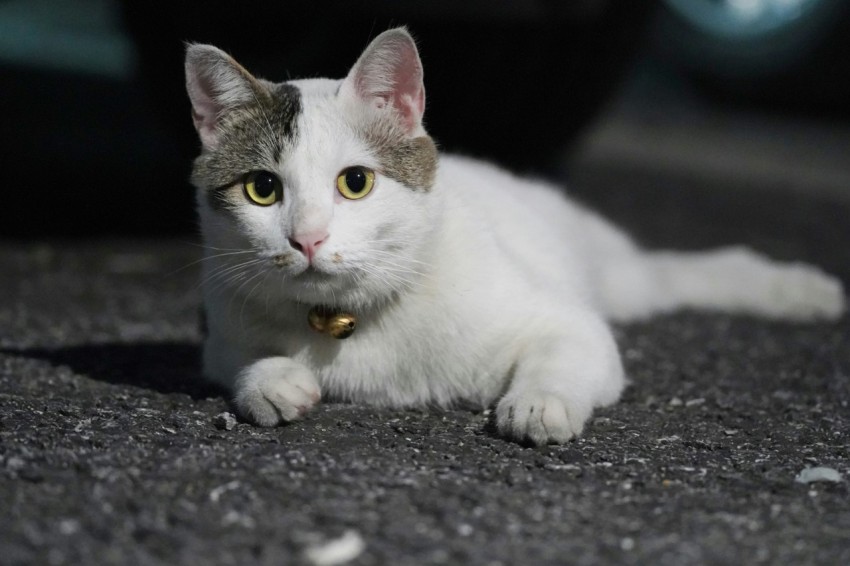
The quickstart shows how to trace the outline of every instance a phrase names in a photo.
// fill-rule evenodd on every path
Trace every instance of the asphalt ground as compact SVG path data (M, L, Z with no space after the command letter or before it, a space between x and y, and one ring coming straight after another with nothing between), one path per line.
M0 241L0 243L0 564L470 564L474 565L545 564L850 564L850 315L835 323L793 324L713 313L684 312L615 328L631 383L619 405L597 411L581 437L562 446L526 447L497 437L490 412L385 410L324 403L301 422L266 430L233 419L227 395L199 381L199 246L190 239L66 241ZM653 92L636 97L638 108L612 114L584 140L569 172L573 193L629 229L646 246L694 249L742 242L776 258L812 262L850 281L850 195L844 147L850 147L850 131L840 124L803 126L793 122L723 115L688 104L677 109ZM801 481L820 467L822 481Z
M527 447L498 438L488 412L383 410L340 404L323 404L302 422L266 430L219 415L232 410L225 395L199 382L198 245L178 240L4 243L0 244L0 542L2 564L658 564L850 564L850 316L836 323L797 325L722 314L686 312L616 328L631 383L620 404L596 412L582 437L561 446ZM660 181L653 192L621 198L611 178L607 211L626 222L648 243L692 247L741 238L776 256L802 254L802 259L845 268L848 207L814 202L795 207L778 197L758 203L757 218L741 230L741 208L753 210L746 196L720 198L698 191L679 201ZM818 466L836 471L838 481L799 482L799 473ZM674 212L667 223L645 213L662 205ZM794 231L776 219L797 218ZM631 175L619 178L623 186L640 180Z

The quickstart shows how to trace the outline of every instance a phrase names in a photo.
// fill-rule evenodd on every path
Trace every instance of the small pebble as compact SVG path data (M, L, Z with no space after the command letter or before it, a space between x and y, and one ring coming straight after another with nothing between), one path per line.
M463 537L468 537L474 532L474 528L470 525L466 523L461 523L463 524L458 525L457 530L458 534Z
M347 563L358 557L365 549L365 542L358 532L350 530L344 533L341 537L306 549L305 554L307 561L315 566L335 566Z
M841 482L842 480L841 474L835 469L827 467L807 467L800 472L795 478L795 482L806 484L822 481L827 482Z
M217 429L230 431L236 426L237 420L235 416L229 412L223 412L215 416L214 420L214 424Z

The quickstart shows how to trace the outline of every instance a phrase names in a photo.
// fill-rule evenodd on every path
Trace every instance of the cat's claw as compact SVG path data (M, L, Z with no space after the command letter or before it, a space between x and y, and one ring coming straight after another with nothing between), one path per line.
M274 426L284 422L296 420L302 417L319 402L321 395L319 386L312 372L302 365L288 358L282 357L272 357L259 360L244 369L239 375L234 402L240 414L261 426Z
M496 421L499 432L503 435L518 441L530 441L537 445L556 443L560 444L581 433L584 424L590 413L589 409L584 415L581 411L570 411L562 400L556 395L543 391L509 392L498 404L496 410Z

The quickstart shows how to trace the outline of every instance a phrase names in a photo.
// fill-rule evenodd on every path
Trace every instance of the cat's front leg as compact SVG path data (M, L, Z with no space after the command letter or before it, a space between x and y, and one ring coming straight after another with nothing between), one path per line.
M615 403L626 383L619 354L609 327L601 318L592 313L584 313L577 316L564 328L553 326L535 329L527 338L527 344L516 363L512 379L505 395L496 406L496 423L501 434L522 442L529 441L535 444L562 443L580 434L595 407Z
M240 414L261 426L274 426L281 423L296 420L304 416L321 398L320 388L314 374L305 366L287 357L278 356L260 359L245 367L238 375L235 381L234 402Z
M246 355L235 345L223 339L213 331L204 344L204 374L206 378L226 387L233 395L233 401L240 415L262 426L272 426L301 418L320 401L321 395L319 384L313 372L302 364L283 356L275 356L256 359Z

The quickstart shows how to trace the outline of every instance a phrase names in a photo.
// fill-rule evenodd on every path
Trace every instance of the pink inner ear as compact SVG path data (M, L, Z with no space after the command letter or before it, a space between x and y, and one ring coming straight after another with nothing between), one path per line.
M423 83L423 72L416 48L409 36L376 39L377 45L373 44L355 68L355 82L358 95L378 108L383 108L388 102L397 110L405 131L410 134L420 127L425 107L425 95Z
M401 60L396 68L395 85L392 101L393 105L402 115L407 131L412 131L420 125L425 105L425 97L421 65L417 53L409 49L402 49Z
M193 99L193 104L192 115L194 124L203 144L209 147L214 146L216 141L216 129L220 107L211 99L202 96L202 100L197 100Z
M216 147L218 141L219 133L217 129L222 115L226 110L250 99L253 95L253 77L228 55L212 46L193 45L188 47L185 66L187 91L192 104L192 116L195 127L204 146L210 148Z
M221 107L213 97L213 85L203 75L192 69L193 73L187 77L187 88L192 105L192 116L194 125L203 145L211 148L215 146L217 141L216 128Z

